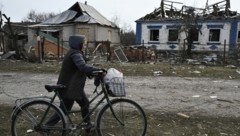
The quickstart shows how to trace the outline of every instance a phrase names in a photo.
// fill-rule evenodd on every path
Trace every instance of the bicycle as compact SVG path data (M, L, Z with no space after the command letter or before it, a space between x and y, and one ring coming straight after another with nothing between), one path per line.
M20 136L27 135L31 136L44 135L58 136L63 135L81 135L83 132L83 122L86 117L82 119L82 121L77 124L74 124L70 115L71 113L80 112L82 111L66 111L65 105L64 107L65 112L59 108L54 100L58 97L61 104L62 100L59 92L64 90L65 86L59 84L57 85L45 85L45 89L49 92L54 92L53 97L42 96L38 97L26 98L18 99L16 100L14 109L11 116L11 132L13 136ZM134 101L123 97L126 95L124 85L123 78L113 78L110 83L105 83L102 78L100 81L101 92L97 90L98 86L97 85L93 93L93 97L90 101L90 105L93 105L90 112L87 116L89 116L98 109L100 108L95 119L95 123L94 132L99 136L143 136L146 134L147 126L147 121L145 113L141 106ZM47 120L56 112L60 120L56 125L52 126L46 124ZM104 71L98 71L93 73L93 77L100 77ZM94 105L93 104L99 96L100 100ZM100 105L105 101L104 105L100 107Z

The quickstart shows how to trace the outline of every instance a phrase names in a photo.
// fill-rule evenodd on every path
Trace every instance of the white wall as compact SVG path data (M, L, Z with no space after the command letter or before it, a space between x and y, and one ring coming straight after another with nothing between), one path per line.
M79 24L75 25L67 25L63 27L63 32L62 30L63 35L63 39L66 41L68 41L69 36L72 35L76 35L80 34L81 35L85 35L89 43L89 47L91 47L95 45L94 41L106 41L108 40L114 44L116 43L120 43L120 41L119 30L114 28L102 26L95 24ZM109 35L109 31L111 32L111 36L110 36ZM110 38L109 40L109 36Z
M74 26L72 25L67 25L63 27L62 31L62 35L63 41L68 41L69 40L69 36L74 35Z
M240 21L238 24L238 28L236 41L239 45L240 44L240 40L238 40L238 36L239 38L238 33L240 30Z
M203 26L202 27L201 30L202 34L199 33L199 41L195 43L196 44L193 46L197 47L193 50L200 51L223 51L224 47L224 40L226 40L227 45L230 41L230 34L231 24L226 22L224 23L212 23L206 22L206 23L198 24ZM141 41L144 40L145 46L147 46L156 45L158 50L178 50L183 49L183 46L184 40L186 37L186 36L185 32L183 32L179 33L179 44L175 43L177 44L171 43L172 44L167 44L168 40L168 35L169 31L167 27L167 26L176 25L172 23L157 23L159 24L153 23L143 23L142 26L142 33L141 37L142 37ZM209 29L211 29L206 26L208 25L223 25L223 27L220 31L220 41L218 42L209 42ZM161 30L160 28L159 31L159 43L155 42L150 44L148 44L150 37L150 29L147 27L151 25L151 26L155 25L162 26ZM220 43L220 45L215 45L219 48L216 49L212 49L210 47L215 43ZM174 46L176 46L176 48L172 49L169 47L173 45Z
M114 44L119 43L120 43L120 39L119 30L117 29L112 28L108 27L99 26L98 28L97 26L96 37L96 41L109 41ZM109 36L109 31L111 32L111 36Z

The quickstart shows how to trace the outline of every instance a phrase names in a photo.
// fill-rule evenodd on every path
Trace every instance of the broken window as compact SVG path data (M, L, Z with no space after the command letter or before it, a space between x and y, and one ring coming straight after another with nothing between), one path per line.
M209 37L209 41L219 41L220 39L220 29L210 29Z
M238 32L238 37L237 42L240 43L240 29Z
M169 29L168 41L178 41L178 30L176 29Z
M80 35L84 35L85 37L85 41L86 43L89 39L88 40L89 36L89 28L77 28L77 33Z
M159 41L159 30L152 30L154 29L150 30L150 41Z

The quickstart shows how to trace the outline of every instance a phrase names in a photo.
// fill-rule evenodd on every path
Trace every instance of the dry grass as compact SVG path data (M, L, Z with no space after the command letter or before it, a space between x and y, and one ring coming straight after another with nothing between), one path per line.
M0 121L1 119L0 124L0 136L10 136L10 116L12 111L12 107L11 106L1 105L0 106L0 112L1 110L0 115Z
M188 118L184 118L176 115L177 114L152 112L146 111L147 115L148 122L147 135L150 136L226 136L239 136L240 134L240 119L238 118L224 117L203 117L197 116ZM1 110L0 115L1 119L0 126L0 136L10 136L10 121L9 119L12 108L13 107L9 106L0 105Z
M123 72L125 76L153 76L153 72L158 71L162 71L163 73L162 77L163 76L171 76L192 77L207 77L214 78L235 79L240 79L240 74L236 71L238 71L238 67L218 66L194 65L181 64L174 65L166 63L149 64L133 63L118 63L102 62L100 63L94 63L95 66L106 69L112 67L117 69ZM7 60L0 60L0 72L28 72L49 73L54 73L58 74L60 70L62 61L55 61L39 63L31 63L23 61ZM91 62L88 64L92 64Z

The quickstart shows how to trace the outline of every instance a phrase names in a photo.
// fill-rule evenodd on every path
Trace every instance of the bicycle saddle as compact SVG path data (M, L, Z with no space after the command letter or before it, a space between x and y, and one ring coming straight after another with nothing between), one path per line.
M56 91L63 90L67 87L66 86L61 84L56 84L58 85L45 85L45 89L49 91L48 92Z

